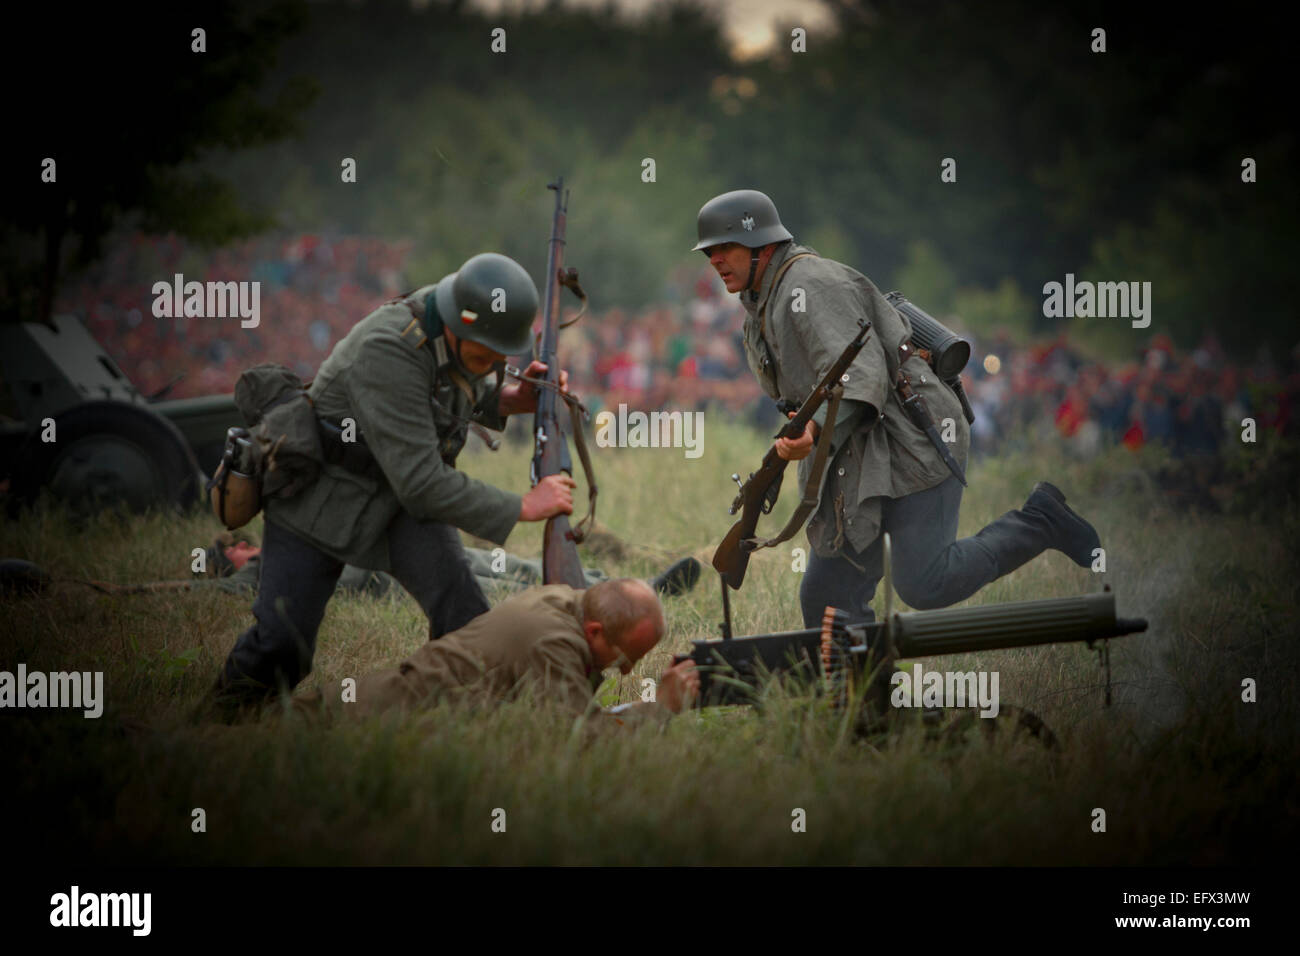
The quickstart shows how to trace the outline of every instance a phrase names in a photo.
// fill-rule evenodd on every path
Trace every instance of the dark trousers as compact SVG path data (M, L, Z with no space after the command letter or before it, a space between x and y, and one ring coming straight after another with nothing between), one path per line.
M965 599L999 576L997 554L989 543L974 536L956 541L962 485L952 476L936 487L896 499L885 499L882 510L882 533L890 533L894 588L901 600L917 610L945 607ZM870 605L883 572L882 539L878 536L863 553L846 546L848 557L822 558L812 554L799 593L805 628L820 626L826 605L848 611L850 624L875 620Z
M265 525L258 592L253 608L256 623L240 635L226 662L219 683L253 697L285 687L293 689L310 671L319 626L344 564L314 547L292 532L268 521ZM387 529L392 576L417 600L429 621L430 641L458 629L490 607L473 575L456 530L446 523L419 521L401 511Z

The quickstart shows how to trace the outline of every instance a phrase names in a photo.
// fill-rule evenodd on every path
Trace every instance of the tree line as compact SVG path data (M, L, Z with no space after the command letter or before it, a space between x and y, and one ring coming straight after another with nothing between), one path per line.
M8 155L12 199L0 305L9 319L42 310L41 288L91 259L110 227L174 230L214 244L268 227L413 238L412 285L434 281L478 250L497 249L543 272L551 177L563 172L572 187L569 255L597 305L633 307L666 300L669 276L692 265L695 211L717 191L751 186L770 193L796 237L977 332L999 323L1032 332L1059 327L1042 313L1043 284L1065 279L1151 282L1153 327L1186 344L1213 328L1237 354L1295 345L1288 268L1297 255L1294 133L1290 127L1287 36L1262 7L1235 5L1232 17L1215 22L1107 0L1086 5L832 0L830 29L781 24L773 51L755 60L735 60L716 14L687 2L657 5L634 19L613 6L573 9L557 5L495 13L449 0L268 3L148 9L127 31L106 12L66 41L86 80L37 88L18 107L28 134ZM1087 325L1100 344L1133 350L1127 322ZM46 154L59 160L57 184L36 181ZM193 52L190 32L205 23L207 52ZM355 163L355 183L342 174L345 159Z

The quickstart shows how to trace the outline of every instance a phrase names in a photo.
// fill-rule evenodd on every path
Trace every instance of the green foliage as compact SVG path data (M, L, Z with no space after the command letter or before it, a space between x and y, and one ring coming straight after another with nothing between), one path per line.
M1036 316L1041 314L1041 301L1026 295L1014 279L1008 277L1001 280L995 288L963 288L953 293L953 313L960 328L985 335L1003 330L1007 331L1015 341L1023 341L1028 338Z
M945 315L953 310L956 281L956 275L942 258L933 244L925 240L916 240L908 244L906 261L897 274L898 287L907 297L919 296L925 310L936 315Z
M1300 510L1300 442L1280 438L1270 431L1265 430L1260 433L1256 443L1228 442L1227 471L1234 478L1232 495L1229 505L1232 512L1260 520L1289 515L1294 518Z
M813 53L792 54L785 43L757 60L733 60L714 12L693 3L656 4L634 17L616 7L511 7L493 14L452 1L371 0L365 3L263 4L238 17L222 6L191 18L209 23L210 52L201 58L171 39L177 13L141 18L149 32L114 45L112 61L69 96L23 99L40 150L60 156L60 186L23 191L5 246L14 252L0 299L32 299L43 224L63 216L89 258L103 229L134 209L125 222L217 241L276 223L291 231L364 233L416 240L408 285L434 281L475 252L497 248L542 273L549 179L563 174L574 188L570 251L598 308L664 302L666 278L687 258L697 209L716 191L749 186L768 191L797 237L943 314L968 314L973 331L1001 324L1038 333L1057 328L1010 288L1036 302L1043 284L1069 273L1114 281L1152 281L1153 327L1187 346L1207 328L1236 329L1247 314L1251 336L1223 336L1227 347L1245 355L1255 340L1289 348L1293 343L1290 277L1297 256L1295 142L1277 120L1286 113L1288 35L1248 9L1206 31L1200 21L1107 0L1085 9L1009 0L991 6L940 0L923 16L900 0L841 0L831 5L837 28L818 32ZM1131 337L1114 322L1077 325L1077 335L1099 352L1131 354ZM1108 52L1090 52L1091 28L1110 23ZM106 54L90 41L73 59L101 64ZM343 158L357 160L357 183L340 182ZM1257 160L1259 182L1241 182L1241 161ZM491 52L491 30L506 29L507 52ZM639 179L645 157L656 159L656 183ZM940 163L956 160L957 182L940 181ZM129 116L109 105L132 101ZM320 94L307 110L308 85Z

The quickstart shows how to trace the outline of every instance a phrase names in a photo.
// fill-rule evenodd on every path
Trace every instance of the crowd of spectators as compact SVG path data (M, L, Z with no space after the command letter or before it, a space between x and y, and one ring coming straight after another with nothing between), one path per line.
M253 240L204 254L175 238L134 237L114 245L98 265L65 291L60 311L76 313L144 394L180 397L231 392L242 370L269 360L290 366L307 381L350 326L386 300L439 277L407 279L408 243L365 238L304 235ZM1229 439L1239 440L1243 419L1253 417L1257 428L1294 436L1297 426L1294 409L1300 393L1300 350L1278 357L1264 350L1248 365L1233 364L1212 335L1189 353L1180 353L1167 336L1157 334L1144 344L1136 360L1119 367L1086 359L1064 336L1032 346L1016 345L1005 334L977 340L964 379L977 418L971 431L974 454L989 454L1009 445L1059 441L1084 458L1113 442L1135 449L1159 441L1180 457L1213 454ZM562 334L563 357L575 389L593 413L603 408L708 410L773 429L779 417L746 368L740 338L743 310L703 263L670 277L662 305L631 313L614 307L588 316ZM257 328L242 328L239 319L154 318L152 284L178 273L198 281L260 281L261 319Z
M203 255L179 239L136 236L114 245L102 261L65 289L58 311L76 314L144 394L176 398L232 392L240 372L254 364L279 361L309 381L336 342L358 321L382 303L441 276L405 283L410 244L371 239L306 235L287 238L259 238ZM718 407L738 417L758 409L761 392L744 366L739 337L742 309L713 281L694 270L674 283L668 294L682 304L646 309L634 315L616 308L589 315L563 333L563 355L574 386L592 411L625 403L635 409ZM188 281L260 281L260 320L256 328L242 328L239 318L155 318L152 285L180 273Z
M288 238L259 238L205 253L176 238L136 236L111 244L104 258L74 284L66 286L57 310L76 314L144 394L178 398L231 392L243 369L271 360L288 366L309 380L335 343L358 320L388 298L409 291L401 287L410 244L362 238L305 235ZM187 282L259 281L260 315L256 328L242 328L240 318L159 318L154 316L154 282L171 282L177 273Z
M979 454L997 451L1007 444L1030 444L1056 438L1081 458L1093 457L1104 445L1119 443L1133 450L1158 442L1179 458L1216 455L1228 441L1241 442L1245 418L1253 419L1257 436L1267 430L1293 437L1297 434L1296 404L1300 397L1300 347L1279 358L1265 348L1245 367L1230 360L1213 334L1207 334L1191 352L1180 352L1166 334L1156 334L1143 345L1134 361L1116 366L1089 360L1063 336L1029 347L1016 347L1004 337L977 345L965 381L976 417L971 443Z

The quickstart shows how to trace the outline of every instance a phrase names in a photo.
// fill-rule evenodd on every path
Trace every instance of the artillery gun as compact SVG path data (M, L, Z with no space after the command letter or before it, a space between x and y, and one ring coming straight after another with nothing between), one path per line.
M183 509L199 499L205 478L199 463L214 467L220 457L228 425L241 420L231 394L172 400L143 395L75 317L62 315L49 322L0 324L0 372L4 386L0 401L0 482L9 481L10 508L33 500L42 488L81 511L121 505L136 513L154 507Z

